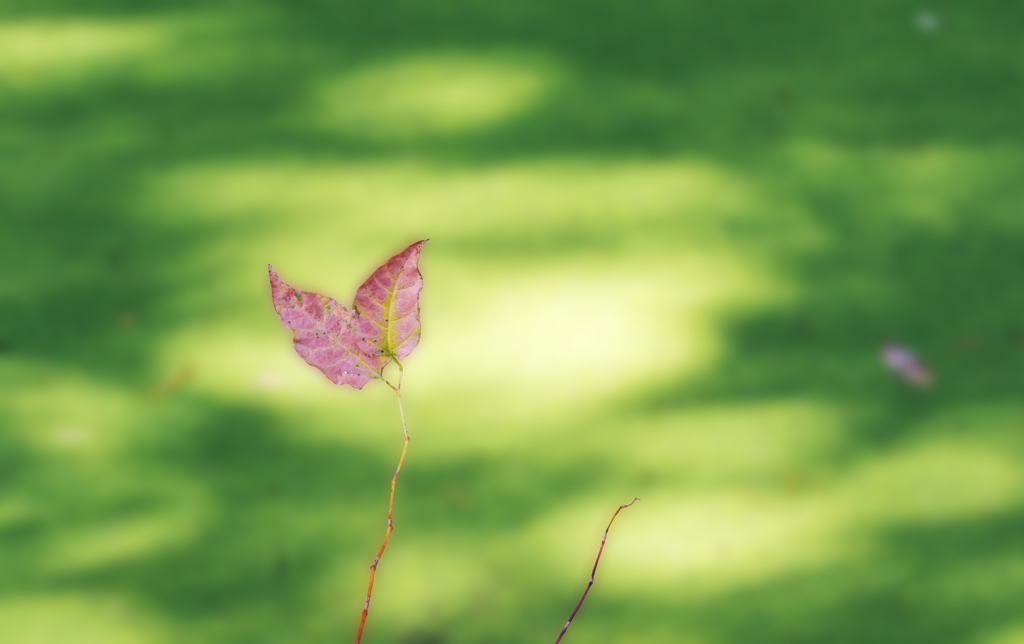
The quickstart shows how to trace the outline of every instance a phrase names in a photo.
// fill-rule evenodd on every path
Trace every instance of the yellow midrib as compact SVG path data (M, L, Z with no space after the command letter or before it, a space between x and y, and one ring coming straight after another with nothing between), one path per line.
M393 282L385 299L385 335L381 349L384 354L394 358L397 338L397 326L395 323L395 315L396 295L398 288L398 282L403 271L401 268L392 278Z

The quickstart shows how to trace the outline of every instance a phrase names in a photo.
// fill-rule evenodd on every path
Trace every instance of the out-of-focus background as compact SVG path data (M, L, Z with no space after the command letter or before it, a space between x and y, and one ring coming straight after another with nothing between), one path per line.
M1024 359L1024 59L1019 2L879 2L349 1L3 0L0 11L0 634L5 644L323 643L353 640L370 564L384 531L389 481L403 441L394 395L378 382L360 391L334 386L297 357L268 300L267 262L292 284L348 301L371 270L409 243L424 237L423 343L406 362L405 409L413 439L397 490L394 536L379 570L366 643L552 642L583 590L604 526L617 504L641 497L614 525L595 587L564 641L660 644L929 643L1007 644L1024 641L1024 410L1021 370ZM878 352L888 339L913 349L936 376L932 387L916 387L885 369Z

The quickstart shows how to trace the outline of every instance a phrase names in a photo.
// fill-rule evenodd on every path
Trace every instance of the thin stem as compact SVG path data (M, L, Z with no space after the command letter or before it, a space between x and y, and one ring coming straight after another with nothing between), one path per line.
M596 572L608 535L612 523L621 510L630 506L638 500L638 498L634 498L630 503L619 506L613 515L605 531L590 578L589 582L578 604L566 623L561 632L556 640L555 644L559 644L577 613L582 605L594 582Z
M380 378L391 388L398 394L400 390L402 382L402 378L404 374L404 369L402 365L396 357L390 358L398 365L400 373L399 374L398 385L393 385L387 380L382 376L383 368L381 370L381 374ZM401 410L400 400L399 396L399 405ZM403 427L404 425L404 416L403 418Z
M395 361L401 371L397 387L384 380L396 393L405 439L399 462L391 482L391 489L386 532L381 546L376 557L370 567L370 575L369 584L357 636L357 644L360 643L366 621L374 582L375 571L393 530L393 523L392 519L395 489L398 475L402 466L410 439L405 420L400 391L401 385L401 380L404 370L396 358Z

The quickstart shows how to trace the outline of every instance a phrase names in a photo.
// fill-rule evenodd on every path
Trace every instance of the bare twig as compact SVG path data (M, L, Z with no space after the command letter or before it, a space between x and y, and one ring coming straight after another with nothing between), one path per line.
M370 568L370 576L368 589L357 636L357 644L360 643L366 621L374 582L375 571L393 530L393 523L392 518L395 490L398 475L402 466L410 439L405 420L401 397L401 382L404 370L400 362L395 358L394 360L400 371L397 387L386 380L385 381L396 394L405 437L403 448L397 468L391 482L391 490L387 523L387 527L383 542Z
M630 503L619 506L613 515L604 533L602 540L588 584L578 604L566 623L561 632L556 640L555 644L559 644L577 613L582 605L588 593L594 582L596 572L608 535L612 523L621 510L630 506L640 499L634 498Z

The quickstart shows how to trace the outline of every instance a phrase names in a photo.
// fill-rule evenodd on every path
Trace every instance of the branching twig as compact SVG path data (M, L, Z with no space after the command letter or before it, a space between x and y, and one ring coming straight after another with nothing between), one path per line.
M605 531L590 578L589 582L578 604L566 623L561 632L556 640L555 644L559 644L577 613L582 605L588 593L594 582L594 578L609 531L612 524L619 512L623 509L630 506L638 500L638 498L634 498L630 503L619 506L613 515Z
M397 468L391 482L391 490L387 523L387 527L383 542L376 557L370 567L370 576L368 589L357 637L357 644L360 643L367 617L373 587L375 572L393 529L392 515L393 509L395 490L397 478L402 466L410 439L404 417L400 392L402 377L404 370L397 358L393 358L399 369L399 376L398 385L396 386L385 380L388 385L396 394L405 437L403 448Z

